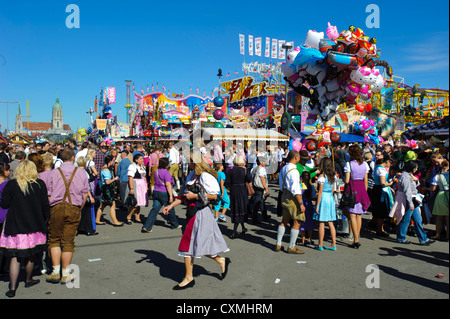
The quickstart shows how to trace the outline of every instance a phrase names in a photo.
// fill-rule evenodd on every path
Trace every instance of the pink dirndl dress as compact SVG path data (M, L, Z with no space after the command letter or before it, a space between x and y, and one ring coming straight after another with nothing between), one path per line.
M32 233L26 234L19 234L12 236L5 236L4 231L5 227L4 226L0 238L0 249L2 252L2 254L6 254L6 256L15 257L27 257L32 256L39 252L44 251L47 239L46 234L39 232Z
M137 205L135 206L147 207L148 205L148 190L147 181L145 175L145 170L144 168L140 168L136 166L137 168L135 173L133 177L133 181L135 192L135 196L137 201Z

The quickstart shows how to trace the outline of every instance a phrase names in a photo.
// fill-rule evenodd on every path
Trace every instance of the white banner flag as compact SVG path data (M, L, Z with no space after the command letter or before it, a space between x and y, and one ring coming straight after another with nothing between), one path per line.
M240 51L240 54L245 55L245 36L241 34L239 34Z
M249 35L249 55L253 55L253 36L251 35Z
M287 52L285 52L286 50L282 47L285 42L287 41L283 40L279 40L278 42L279 50L278 59L280 59L284 60L286 56L285 53Z
M265 57L270 57L270 38L266 37L265 52Z
M277 48L278 40L276 39L272 39L272 45L271 54L271 58L272 58L276 59L277 57Z
M262 46L261 48L262 44L262 38L260 37L256 38L255 39L255 55L257 56L261 56Z

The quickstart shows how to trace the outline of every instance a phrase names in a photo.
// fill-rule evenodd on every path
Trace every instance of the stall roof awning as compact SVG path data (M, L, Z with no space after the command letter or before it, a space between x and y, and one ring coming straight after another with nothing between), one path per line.
M444 135L448 135L449 131L449 117L447 116L442 119L435 121L413 128L402 133L402 136L406 139L411 139L421 135L427 136Z
M339 142L346 143L352 143L356 142L361 143L365 142L365 141L364 137L360 135L350 134L339 133L339 134L341 138ZM291 137L295 139L298 138L302 140L312 132L298 132L291 129L290 128L289 132L291 135Z
M250 129L228 128L203 128L202 130L204 135L208 135L214 140L243 140L254 141L258 140L275 141L289 141L289 137L285 135L274 130L258 129ZM203 136L207 138L209 136Z

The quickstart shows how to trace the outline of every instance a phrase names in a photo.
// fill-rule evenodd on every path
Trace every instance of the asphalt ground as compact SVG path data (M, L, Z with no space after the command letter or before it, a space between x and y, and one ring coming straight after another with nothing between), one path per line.
M151 233L141 233L142 224L135 223L116 228L109 224L97 226L98 236L88 236L80 234L76 237L76 250L73 260L74 269L78 269L78 279L70 286L45 282L45 276L38 273L34 278L42 281L31 288L24 288L24 282L20 281L15 299L28 299L51 300L57 299L112 300L129 300L146 299L171 300L171 311L180 310L186 302L198 300L243 302L253 300L272 306L271 302L301 299L449 299L449 244L445 241L437 241L429 246L420 246L416 236L406 236L412 243L408 245L397 243L395 233L388 238L379 238L367 226L372 214L364 215L359 249L349 248L351 242L342 234L338 234L337 251L317 251L311 246L302 248L306 253L299 255L273 251L280 217L276 215L276 184L270 184L270 196L266 202L272 219L257 225L247 224L248 231L243 238L229 239L233 226L228 216L228 222L220 222L219 226L231 251L222 255L231 258L228 275L224 280L220 280L220 268L214 261L205 257L195 260L194 271L196 286L179 292L171 289L183 280L185 271L183 258L176 254L183 230L171 230L160 213ZM0 279L0 299L9 299L3 294L8 290L9 276L4 274ZM185 224L185 210L180 205L175 209L181 224ZM435 224L424 225L430 236L434 234ZM282 245L287 249L290 231L288 227ZM146 217L151 208L151 200L148 208L141 209L142 219ZM102 216L109 223L109 213L107 208ZM326 228L326 240L330 243L329 232ZM317 241L317 230L312 236Z

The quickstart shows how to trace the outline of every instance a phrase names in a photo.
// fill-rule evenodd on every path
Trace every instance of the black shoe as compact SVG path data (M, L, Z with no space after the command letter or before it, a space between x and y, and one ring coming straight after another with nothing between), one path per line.
M94 236L100 234L97 232L88 232L87 231L86 236Z
M221 275L221 280L225 279L226 276L228 271L228 267L231 262L230 258L226 257L228 258L225 258L225 269L223 273Z
M173 287L173 290L183 290L189 288L194 287L195 283L195 280L192 280L192 281L185 285L186 286L181 286L177 285Z
M25 282L25 288L28 288L33 286L41 282L38 279L34 280L33 279L29 282Z
M231 239L239 238L240 236L237 232L233 232L229 237Z
M8 287L9 287L9 291L6 292L5 295L10 298L15 297L16 291L17 290L11 290L11 284L9 284Z
M361 245L359 242L355 242L357 243L352 243L354 244L350 245L351 248L355 248L358 249Z

